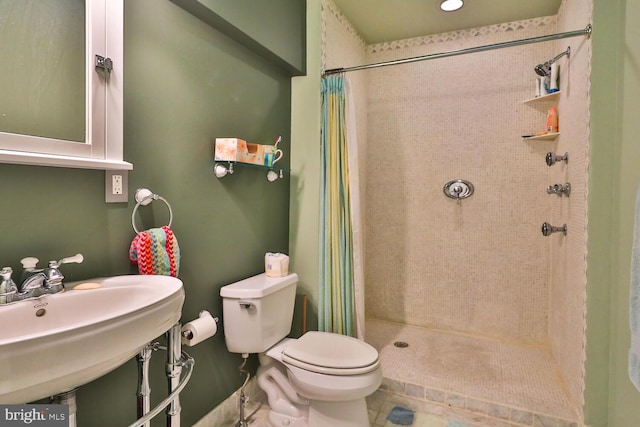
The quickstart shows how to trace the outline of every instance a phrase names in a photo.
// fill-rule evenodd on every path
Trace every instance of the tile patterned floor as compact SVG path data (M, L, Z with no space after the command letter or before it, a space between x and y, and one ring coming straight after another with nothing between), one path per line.
M423 427L521 427L523 424L498 419L469 410L452 407L445 404L437 404L396 394L388 391L379 390L366 399L369 412L370 427L395 427L400 426ZM247 412L252 415L247 418L250 427L269 427L266 420L269 409L268 405L262 402L251 402ZM411 424L396 424L389 419L392 412L396 407L406 408L413 412L413 418ZM559 423L552 419L543 418L530 419L527 425L538 427L579 427L578 423ZM212 424L205 424L211 427L235 427L238 420L236 412L224 421Z
M577 420L577 406L568 398L552 358L546 349L433 330L369 319L367 323L367 341L379 351L385 378L383 389L437 403L444 403L451 407L462 408L531 426L536 415L561 420ZM397 341L408 342L409 346L402 349L393 345Z
M581 427L576 410L565 394L551 358L545 349L512 344L378 321L367 320L367 341L379 350L385 378L379 390L367 398L370 426L375 427L394 427L400 425L422 427ZM252 395L246 412L253 415L248 419L250 427L268 427L266 420L269 409L264 395L251 380ZM237 419L237 396L219 418L203 420L196 427L235 427ZM399 407L412 411L411 424L397 424L392 421L409 421L392 416L395 407ZM409 347L399 348L392 345L396 341L409 342Z
M383 390L379 390L367 399L371 427L393 427L402 424L396 424L390 421L390 415L394 408L398 406L409 409L414 412L413 423L407 425L415 427L520 427L524 426L545 427L579 427L579 423L540 416L532 416L526 419L514 420L508 419L501 419L481 408L459 408L446 403L437 403L420 399L416 399L403 395Z
M543 427L577 427L581 425L576 422L558 420L542 416L530 416L521 418L509 419L509 413L505 413L491 414L481 408L462 408L443 403L436 403L380 389L366 399L369 412L370 427L396 427L404 424L396 424L388 419L391 413L397 406L411 410L414 414L412 423L407 425L414 427L520 427L524 426ZM247 406L247 420L250 427L268 427L267 418L269 407L264 401L264 395L259 393ZM235 427L238 421L238 412L234 403L231 409L225 413L223 418L217 421L201 422L196 425L200 427Z

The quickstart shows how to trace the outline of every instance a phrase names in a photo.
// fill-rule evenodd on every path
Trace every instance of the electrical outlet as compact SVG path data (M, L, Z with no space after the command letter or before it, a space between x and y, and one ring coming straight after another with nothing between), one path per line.
M115 174L113 175L112 176L112 194L115 195L120 195L123 193L123 189L122 185L123 183L122 179L122 175Z
M105 199L106 203L126 203L128 200L128 178L126 170L107 170L105 173Z

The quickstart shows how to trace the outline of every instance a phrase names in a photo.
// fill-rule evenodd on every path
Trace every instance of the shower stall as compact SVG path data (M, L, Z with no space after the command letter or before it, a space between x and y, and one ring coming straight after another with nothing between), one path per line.
M357 109L362 207L365 236L365 339L379 350L385 378L384 389L436 404L457 407L517 424L532 425L535 417L568 426L582 421L584 371L586 270L586 211L589 146L589 84L591 45L588 37L577 37L348 73ZM329 0L323 2L323 66L327 69L382 62L535 37L585 28L591 21L591 1L564 0L557 15L367 46L337 7ZM559 66L559 93L553 98L534 99L538 82L537 65L553 59ZM559 134L540 138L529 137L544 129L549 108L558 108ZM473 195L458 199L458 179L473 186ZM540 232L544 222L548 233Z

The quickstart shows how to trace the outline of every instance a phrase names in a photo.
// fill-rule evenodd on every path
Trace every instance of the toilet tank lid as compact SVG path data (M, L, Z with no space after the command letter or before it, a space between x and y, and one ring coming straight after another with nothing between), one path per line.
M297 283L298 279L298 275L294 273L281 277L273 277L267 276L263 273L225 286L220 289L220 296L224 298L236 298L240 299L261 298L293 284Z

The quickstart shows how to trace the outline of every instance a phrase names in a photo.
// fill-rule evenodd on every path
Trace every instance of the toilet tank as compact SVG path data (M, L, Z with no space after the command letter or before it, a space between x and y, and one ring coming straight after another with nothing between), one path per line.
M268 277L264 273L224 286L220 290L220 294L223 299L223 318L225 341L229 351L235 353L260 353L264 352L289 334L291 330L298 277L296 273L281 277Z

